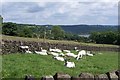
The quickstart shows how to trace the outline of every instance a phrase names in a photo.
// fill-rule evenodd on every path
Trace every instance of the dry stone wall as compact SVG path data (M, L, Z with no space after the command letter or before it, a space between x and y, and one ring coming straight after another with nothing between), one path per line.
M74 76L70 76L69 74L61 73L56 73L56 74L52 76L53 75L45 76L41 77L43 78L39 78L39 80L120 80L120 70L116 70L114 71L105 73L105 74L94 75L90 73L81 73L77 76L76 77ZM37 80L37 79L30 75L31 76L27 75L25 76L25 80Z
M117 51L115 52L119 51L119 48L113 47L102 47L90 46L76 45L72 44L74 45L68 44L63 44L53 43L55 44L49 43L38 42L30 41L22 41L8 40L2 40L1 44L2 46L2 54L7 54L20 52L20 47L18 46L29 46L29 47L31 51L40 50L41 46L42 47L46 49L49 49L49 47L53 48L56 47L60 49L70 49L71 50L75 48L73 47L78 47L79 50L85 49L83 50L97 51Z

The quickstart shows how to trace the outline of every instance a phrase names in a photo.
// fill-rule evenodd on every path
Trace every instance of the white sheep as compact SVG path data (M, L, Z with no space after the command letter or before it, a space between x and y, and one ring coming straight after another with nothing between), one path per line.
M54 49L49 48L50 53L51 52L54 52L56 50Z
M30 53L31 55L32 52L28 50L26 50L25 53Z
M59 56L59 53L52 52L48 53L54 56Z
M74 68L75 67L75 63L74 62L70 62L65 59L65 61L64 65L69 68Z
M36 54L45 55L49 55L45 52L39 51L35 51Z
M28 49L30 47L26 46L20 46L20 48L24 49Z
M64 52L68 53L72 52L69 50L63 50Z
M41 52L47 53L47 50L46 50L41 47Z
M79 51L79 52L76 59L78 60L84 56L86 56L86 51L84 50L83 50Z
M21 46L19 47L25 50L25 53L32 53L29 49L29 47L27 46Z
M87 56L92 56L94 55L89 52L91 51L87 51L86 55L87 53Z
M65 56L65 54L63 53L59 53L60 56Z
M78 56L73 53L66 53L65 55L67 56L76 58Z
M58 50L55 46L55 49L53 49L49 48L49 51L52 52L58 52L59 53L63 51L59 49Z
M64 61L64 58L62 57L57 56L53 57L53 58L60 61Z
M78 47L74 47L74 50L77 50Z
M74 50L77 52L79 52L79 50Z

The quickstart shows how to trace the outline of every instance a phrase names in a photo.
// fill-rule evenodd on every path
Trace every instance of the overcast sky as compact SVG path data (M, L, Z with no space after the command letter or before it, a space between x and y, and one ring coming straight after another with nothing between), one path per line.
M99 1L91 0L91 2L87 0L78 0L74 1L70 0L68 3L68 0L64 0L58 1L52 0L28 0L30 1L26 0L2 0L0 6L1 4L0 9L2 9L2 11L0 11L0 13L3 17L4 18L4 22L14 22L19 23L42 24L96 24L94 25L98 24L117 25L118 23L118 4L117 0L113 1L114 0L103 0Z

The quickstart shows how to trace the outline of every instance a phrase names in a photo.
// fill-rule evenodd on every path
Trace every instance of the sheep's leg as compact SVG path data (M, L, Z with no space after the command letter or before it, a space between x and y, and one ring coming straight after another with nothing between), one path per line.
M81 54L80 57L81 58L84 56Z

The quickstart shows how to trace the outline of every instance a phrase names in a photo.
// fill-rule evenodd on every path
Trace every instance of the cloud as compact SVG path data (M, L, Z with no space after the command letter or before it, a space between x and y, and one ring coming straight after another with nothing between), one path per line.
M120 0L2 0L2 2L118 2Z
M2 11L4 19L4 21L10 21L22 23L28 23L45 24L49 24L47 23L54 24L79 24L83 23L90 24L116 24L117 22L118 13L117 9L118 5L116 2L108 2L111 0L106 0L106 2L77 2L79 1L75 2L71 0L71 2L37 2L6 2L1 6L3 6Z

